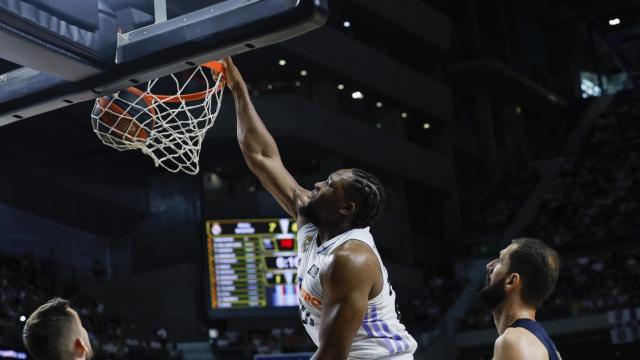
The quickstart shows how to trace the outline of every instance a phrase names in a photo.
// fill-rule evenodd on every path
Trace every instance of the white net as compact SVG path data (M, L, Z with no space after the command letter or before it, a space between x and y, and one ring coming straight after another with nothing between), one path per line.
M91 116L94 131L104 144L121 151L138 149L153 159L156 166L161 166L172 172L182 171L194 175L199 172L199 156L206 133L213 125L220 109L224 86L224 80L221 63L212 62L163 78L149 81L144 90L132 87L109 96L97 98Z

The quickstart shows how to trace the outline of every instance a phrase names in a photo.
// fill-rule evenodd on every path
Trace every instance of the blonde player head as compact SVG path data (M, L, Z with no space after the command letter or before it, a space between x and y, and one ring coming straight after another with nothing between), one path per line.
M68 301L60 298L54 298L38 308L28 319L23 331L23 341L28 351L35 360L86 360L91 359L93 354L88 335L76 311L71 308Z

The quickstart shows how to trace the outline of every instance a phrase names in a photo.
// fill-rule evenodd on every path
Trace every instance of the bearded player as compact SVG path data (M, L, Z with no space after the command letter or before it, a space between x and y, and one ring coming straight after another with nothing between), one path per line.
M375 246L369 227L381 214L384 204L384 189L376 177L360 169L343 169L330 174L326 180L315 184L313 191L302 188L284 167L276 143L257 113L252 103L244 80L231 59L224 59L227 85L233 93L237 116L237 137L247 165L287 213L298 220L297 242L299 255L298 284L301 321L318 348L313 360L338 359L412 359L417 346L415 341L400 322L395 303L395 294L388 280L388 275Z
M553 342L542 326L535 320L536 311L551 294L558 279L560 263L558 253L539 240L529 238L515 239L510 245L501 251L498 258L487 264L487 284L478 294L479 301L492 312L495 324L499 335L494 346L494 360L562 360Z

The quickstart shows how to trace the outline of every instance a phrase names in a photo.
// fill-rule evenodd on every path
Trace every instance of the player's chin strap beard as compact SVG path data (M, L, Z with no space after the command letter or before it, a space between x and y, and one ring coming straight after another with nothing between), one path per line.
M320 228L324 228L325 222L323 222L321 218L314 209L315 201L311 200L306 204L299 209L300 214L311 223L315 225L316 227Z
M506 277L499 280L494 283L495 284L490 284L481 289L477 294L477 297L480 302L488 311L492 311L504 301L506 297L506 293L504 287L506 281Z

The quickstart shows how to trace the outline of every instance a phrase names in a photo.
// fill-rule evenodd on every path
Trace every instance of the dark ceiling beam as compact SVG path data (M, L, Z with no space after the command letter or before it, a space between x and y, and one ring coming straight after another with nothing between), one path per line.
M397 2L385 0L353 0L353 2L387 19L397 26L433 45L445 52L448 52L450 48L452 25L450 19L444 14L424 2L416 0L402 0L401 5Z
M495 59L488 58L474 60L450 64L447 69L448 79L462 91L471 94L477 89L487 90L495 99L505 104L524 105L539 108L545 108L552 104L563 106L567 103L563 98L538 84L532 80Z
M568 2L575 8L579 8L581 13L585 14L589 14L592 16L598 16L609 15L614 12L622 11L631 8L640 9L640 5L637 0L625 0L611 1L591 0L587 1L583 0L572 0Z

